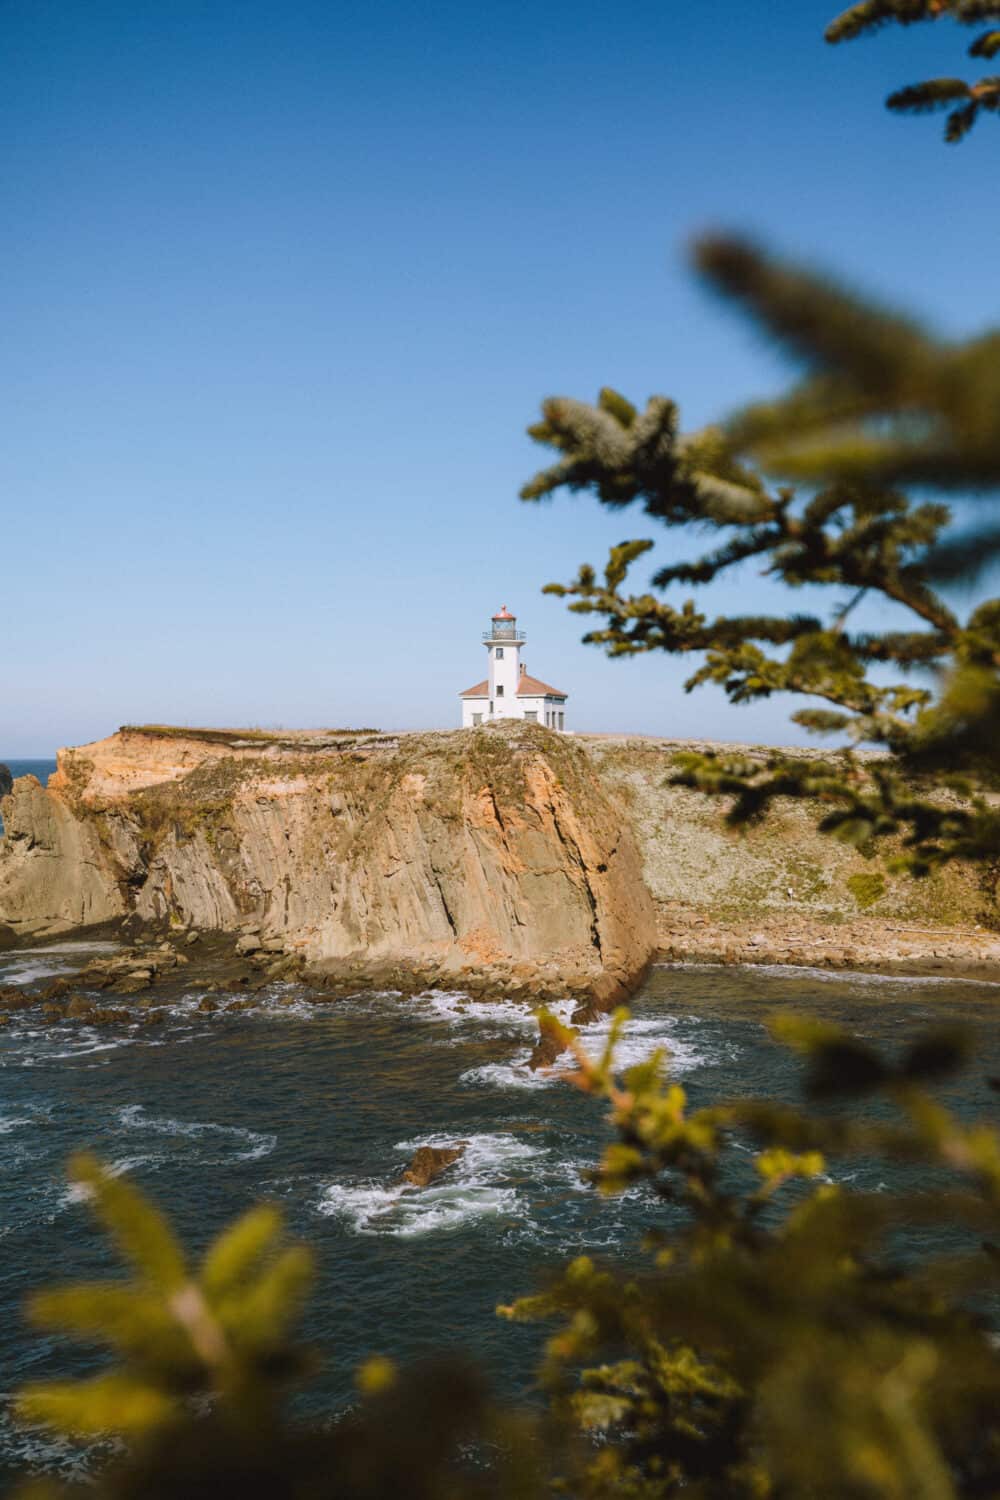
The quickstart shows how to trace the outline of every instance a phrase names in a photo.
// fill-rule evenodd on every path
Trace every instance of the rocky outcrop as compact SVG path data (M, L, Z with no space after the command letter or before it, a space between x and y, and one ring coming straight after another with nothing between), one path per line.
M561 1029L555 1027L543 1017L540 1020L538 1039L531 1051L527 1064L528 1069L533 1072L550 1067L567 1051L567 1042ZM587 1020L597 1017L588 1011Z
M223 933L244 969L264 980L303 973L338 993L373 984L404 990L419 984L455 984L474 994L500 989L533 1001L578 994L576 1025L628 994L652 956L797 963L996 963L1000 958L996 899L971 870L955 866L917 882L817 832L818 809L801 803L782 809L745 834L727 828L721 803L670 783L680 742L555 735L538 726L513 723L489 729L391 737L368 731L316 734L128 729L92 745L64 751L46 790L32 777L19 778L0 806L7 833L0 841L0 944L122 919L130 932L152 925L207 944ZM143 984L140 970L121 984Z
M401 1182L409 1186L426 1187L451 1165L462 1157L466 1148L466 1143L462 1142L453 1147L438 1147L422 1146L417 1149L408 1168L402 1173Z
M0 923L19 934L65 932L77 927L99 924L124 914L127 908L119 883L108 867L97 820L84 816L63 798L47 793L33 775L17 778L10 793L0 803L5 832L0 844Z
M583 748L537 727L516 723L498 731L409 736L399 741L377 736L200 738L193 733L127 730L83 749L63 751L46 792L31 778L21 778L3 808L8 834L0 844L0 919L22 935L60 932L130 914L142 921L236 933L242 953L296 957L316 977L378 977L401 964L438 983L474 976L529 993L578 991L606 1005L629 993L655 948L655 914L621 804L601 786Z
M0 799L9 795L13 787L13 779L12 774L8 766L4 763L0 763Z

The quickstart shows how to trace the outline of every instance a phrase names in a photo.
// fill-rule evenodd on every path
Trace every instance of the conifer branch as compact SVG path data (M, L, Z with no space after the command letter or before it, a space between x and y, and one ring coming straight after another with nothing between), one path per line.
M809 702L793 718L814 734L837 734L892 751L902 776L987 764L1000 733L1000 603L982 606L963 622L934 588L935 578L949 579L974 547L979 564L1000 555L1000 527L990 526L950 539L951 510L940 502L910 500L900 486L907 476L946 490L970 484L1000 489L1000 334L961 345L944 345L911 320L882 310L816 274L774 260L746 241L715 238L699 243L697 264L714 286L767 329L809 372L789 396L737 412L726 424L684 436L674 403L655 397L641 416L626 399L604 390L596 407L564 400L546 403L533 436L558 448L561 461L524 487L524 498L549 497L559 486L591 490L613 507L636 502L662 524L723 534L719 544L654 571L651 591L626 592L630 573L654 544L647 538L613 548L602 577L587 564L570 585L549 585L577 613L604 617L583 639L615 656L661 651L705 658L684 687L715 683L735 705L789 692ZM821 797L841 806L820 825L840 837L901 839L907 868L921 874L952 858L990 858L1000 816L976 802L960 816L950 804L916 796L891 776L829 770ZM813 616L706 616L691 598L675 603L671 590L733 578L755 560L768 577L791 587L820 585L850 596L825 622ZM706 760L689 769L689 784L734 797L734 821L758 815L778 796L817 797L815 772L781 761L763 781L757 772L722 776ZM867 596L900 606L923 628L849 632L846 617ZM937 676L937 684L873 683L867 669L877 664ZM648 462L639 434L657 432L656 462ZM801 494L780 482L789 476L810 481Z
M834 19L825 30L826 41L834 44L874 32L894 22L904 26L949 17L963 25L970 26L1000 19L1000 5L982 0L863 0ZM986 77L973 84L952 78L939 78L894 91L886 101L889 109L901 113L926 113L964 101L956 108L950 109L945 126L945 139L949 144L962 140L975 124L981 110L993 112L1000 110L1000 78ZM971 57L993 58L1000 50L1000 31L991 30L979 37L968 50Z

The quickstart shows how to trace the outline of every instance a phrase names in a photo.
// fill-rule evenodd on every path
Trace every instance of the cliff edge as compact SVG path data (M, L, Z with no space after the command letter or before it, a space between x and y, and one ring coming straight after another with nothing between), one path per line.
M114 921L233 934L239 951L268 973L297 972L362 984L416 981L509 990L536 999L573 990L608 1005L628 994L652 957L883 967L888 964L995 970L1000 958L997 872L953 865L920 882L817 832L820 808L790 803L744 833L727 827L722 802L671 784L677 753L692 742L606 736L561 736L532 724L513 722L484 729L390 736L367 730L320 733L127 728L95 744L61 751L47 789L27 775L0 802L7 836L0 838L0 932L5 944Z
M33 777L20 778L2 805L7 836L0 842L0 920L21 936L52 934L125 917L242 934L245 945L296 958L315 976L349 973L374 979L402 966L432 982L459 982L464 974L489 972L500 985L564 992L568 987L608 1005L634 988L657 945L655 912L623 806L613 789L602 785L584 748L535 726L515 723L502 729L391 737L370 733L269 735L240 732L126 728L99 743L59 752L57 771L44 790Z

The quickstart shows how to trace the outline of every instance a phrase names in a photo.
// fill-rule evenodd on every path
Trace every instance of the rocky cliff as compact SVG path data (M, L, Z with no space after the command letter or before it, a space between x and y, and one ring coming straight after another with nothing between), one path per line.
M91 746L62 751L47 790L31 777L20 778L2 805L7 837L0 843L0 920L22 935L60 932L121 917L242 933L245 947L294 956L315 972L380 974L402 965L438 981L490 970L499 984L562 988L568 983L606 1003L629 991L656 947L655 914L619 798L599 782L584 749L534 726L514 725L500 731L388 737L370 734L288 736L125 730Z
M477 981L537 994L574 987L607 1003L626 993L654 954L854 963L913 958L1000 959L995 896L975 873L955 867L919 883L816 833L817 809L795 805L745 835L728 829L718 802L669 785L677 743L554 735L535 725L511 724L485 730L391 737L365 731L323 734L127 729L93 745L63 751L46 790L32 777L19 778L1 806L7 834L0 842L0 924L22 938L118 920L234 933L246 953L295 961L313 973L391 981L402 969L438 983Z

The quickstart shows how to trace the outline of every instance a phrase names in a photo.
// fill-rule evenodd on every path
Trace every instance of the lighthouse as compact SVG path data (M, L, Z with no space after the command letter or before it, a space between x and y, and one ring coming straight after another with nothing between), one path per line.
M542 724L555 731L565 731L566 694L528 674L521 653L526 640L525 632L517 630L517 617L504 606L492 617L489 630L483 632L482 639L487 651L487 678L461 694L462 728L478 727L504 719L518 719Z

